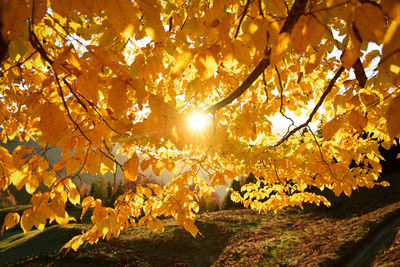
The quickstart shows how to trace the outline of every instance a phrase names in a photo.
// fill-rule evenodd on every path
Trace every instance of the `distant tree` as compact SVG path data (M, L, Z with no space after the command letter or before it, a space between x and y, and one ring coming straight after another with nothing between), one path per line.
M207 212L216 211L220 210L221 202L219 195L215 192L211 192L213 193L206 193L201 196L198 201L199 207L199 213Z
M110 181L108 181L106 187L106 197L104 201L104 205L107 206L112 206L114 202L115 198L115 194L114 194L112 186Z
M98 176L95 181L92 184L90 192L90 195L96 199L101 199L103 204L104 205L108 204L107 187L106 189L107 185L106 180L104 176Z
M233 180L230 187L230 191L228 193L225 197L222 203L222 209L226 210L229 209L239 209L244 208L243 204L241 203L236 203L232 201L231 197L232 191L235 191L240 193L241 186L240 181L236 180Z

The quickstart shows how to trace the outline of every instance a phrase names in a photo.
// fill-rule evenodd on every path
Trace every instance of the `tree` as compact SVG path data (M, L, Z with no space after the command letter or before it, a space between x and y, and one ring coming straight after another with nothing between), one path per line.
M230 192L229 190L222 203L222 204L221 208L225 210L230 209L238 209L243 208L243 205L240 203L233 202L231 198L232 194L233 191L238 192L240 195L241 186L239 181L235 179L236 180L233 180L230 186Z
M196 190L208 192L211 187L222 185L242 174L252 172L259 179L251 194L234 196L235 201L246 203L258 211L276 210L306 202L330 205L324 197L305 190L311 185L321 189L328 188L338 195L343 192L348 195L358 187L372 187L376 185L380 169L378 144L358 137L365 132L372 132L388 149L400 132L399 110L400 36L399 2L395 0L308 1L304 0L273 1L257 0L166 1L150 0L81 1L45 0L2 0L0 4L1 16L0 139L35 140L44 150L49 145L61 148L63 159L50 166L45 156L21 145L12 154L0 147L0 188L3 192L12 184L19 188L24 187L32 196L33 207L20 216L12 213L6 218L3 230L20 223L25 232L34 226L42 230L47 221L66 223L70 220L64 203L83 204L84 211L93 206L92 228L71 240L65 247L76 249L85 242L94 243L100 238L109 238L130 226L146 224L153 230L164 230L158 216L172 216L194 236L199 232L194 222L198 205L188 184L196 184ZM125 180L134 184L140 167L142 171L151 167L154 174L160 175L164 168L175 174L173 180L162 187L156 184L136 185L118 198L114 207L105 207L91 196L82 200L71 178L87 171L93 175L122 171ZM320 119L323 135L307 134L303 143L297 137L298 131ZM273 116L278 114L291 124L284 136L273 134ZM368 168L347 168L352 160ZM263 188L269 188L273 194L265 202L255 201L269 196ZM36 191L41 182L49 188L48 192ZM296 123L292 114L304 116L303 122ZM119 150L128 160L119 159L114 150Z

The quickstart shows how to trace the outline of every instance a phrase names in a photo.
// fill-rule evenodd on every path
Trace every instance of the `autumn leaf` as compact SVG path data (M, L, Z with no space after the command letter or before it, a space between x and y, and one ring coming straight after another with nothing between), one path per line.
M298 52L302 52L305 51L308 45L312 46L316 46L320 43L322 38L325 31L325 27L314 17L316 16L308 15L304 15L306 16L301 16L299 20L295 25L290 35L291 43L292 47Z
M396 0L383 0L382 3L382 7L384 11L385 12L394 20L398 22L396 23L400 23L400 3Z
M139 164L139 157L136 152L134 152L130 159L124 164L124 176L127 181L134 181L137 179Z
M174 76L178 76L181 75L186 68L190 62L192 60L193 56L192 52L189 50L187 50L177 56L176 61L174 65L171 70L171 74Z
M334 118L325 125L322 128L322 134L325 140L328 140L332 138L341 127L343 123L343 119L341 116L337 116Z
M26 209L23 213L23 214L21 218L21 227L24 232L26 232L30 230L33 227L34 223L34 218L33 214L32 209Z
M63 112L60 109L56 104L47 103L42 105L40 112L40 128L47 141L52 145L56 146L61 139L63 138L67 124L65 120Z
M164 167L164 163L160 160L156 160L152 162L152 169L155 175L160 176Z
M365 2L361 6L357 7L354 13L355 26L360 33L361 37L363 41L370 41L380 43L384 33L384 18L381 9L377 6L371 3Z
M127 84L119 79L118 80L117 78L112 80L111 86L108 93L108 103L114 112L113 115L117 117L119 117L124 114L124 113L128 107L127 94Z
M196 65L198 69L201 79L205 80L211 78L217 70L218 69L218 65L216 59L210 50L202 50L198 55L196 61Z
M20 220L20 216L18 213L12 212L13 213L8 213L4 219L4 220L1 231L1 235L3 235L4 230L7 230L13 227L17 224L18 224Z
M356 129L359 134L362 134L364 130L364 129L367 125L368 121L367 120L360 112L356 111L352 111L349 115L349 123Z
M400 135L400 121L398 118L397 114L400 114L400 96L397 96L391 100L389 104L389 106L386 112L386 126L389 134L392 138L396 137Z
M66 210L67 201L78 205L87 188L70 180L83 175L117 175L121 169L127 184L111 206L92 196L82 199L83 215L93 207L92 224L63 247L76 250L83 244L94 244L100 239L108 240L131 227L146 226L153 230L164 230L161 217L173 218L195 237L199 232L195 223L195 213L199 212L198 196L206 196L216 188L251 172L256 176L255 181L231 193L232 200L258 211L276 211L289 206L302 206L304 202L329 205L325 198L306 190L311 186L352 197L352 192L361 187L371 188L378 184L381 157L375 138L383 141L382 146L389 149L400 133L398 92L400 68L400 4L395 0L370 1L302 1L261 0L203 1L117 0L113 1L11 0L0 2L1 15L0 58L1 63L0 112L0 141L27 143L35 149L16 145L10 150L0 147L0 191L6 191L12 184L19 190L25 187L33 205L18 219L15 214L7 218L2 231L19 222L24 232L34 228L43 229L47 223L67 224L73 219ZM202 113L210 118L207 130L199 131L189 126L185 114ZM139 171L161 176L165 168L172 177L157 184L156 180L138 181ZM367 168L348 168L353 160Z
M278 38L277 44L272 47L271 54L270 64L273 66L277 64L280 61L284 54L287 50L289 46L290 41L290 37L288 33L283 33L279 35Z
M7 36L8 41L12 41L20 37L23 32L27 33L27 25L26 20L30 18L31 13L27 5L25 0L15 0L13 1L8 1L2 4L2 10L3 10L1 19L3 24L1 31L3 36Z

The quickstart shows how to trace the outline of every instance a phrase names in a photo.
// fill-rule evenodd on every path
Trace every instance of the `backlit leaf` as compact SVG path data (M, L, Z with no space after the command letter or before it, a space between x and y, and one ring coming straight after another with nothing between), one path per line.
M139 164L139 158L136 152L134 152L130 159L124 164L124 176L127 181L134 181L137 179Z
M12 212L10 213L8 213L4 219L4 220L1 231L1 235L3 235L4 230L7 230L13 227L17 224L18 224L20 219L20 215L18 213Z
M370 41L380 43L384 33L384 18L381 9L375 5L367 2L356 8L354 15L355 25L360 33L361 37L363 41Z
M23 213L23 214L21 218L21 227L24 232L26 232L30 230L33 227L34 223L34 218L33 214L32 209L26 209Z
M190 62L192 60L193 56L192 52L190 50L186 50L178 56L177 55L176 61L174 65L171 70L171 74L174 76L179 76L186 68Z
M64 115L60 108L55 104L46 103L41 106L40 115L40 123L39 125L42 132L48 142L52 145L56 146L61 139L63 138L67 124L65 120Z
M389 134L392 138L400 136L400 120L397 114L400 114L400 96L397 96L391 100L388 108L386 114L386 126Z
M312 15L304 15L306 16L301 16L299 20L295 25L290 35L291 43L294 49L298 52L305 51L308 45L315 46L320 43L322 38L325 31L325 27Z
M337 116L335 117L325 125L322 128L322 134L325 140L328 140L332 138L335 134L341 127L343 123L343 119L341 116Z

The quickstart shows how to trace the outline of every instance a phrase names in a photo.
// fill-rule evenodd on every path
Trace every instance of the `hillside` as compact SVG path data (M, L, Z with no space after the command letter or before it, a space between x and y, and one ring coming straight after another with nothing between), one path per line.
M372 190L362 190L355 192L352 198L342 197L334 201L332 209L309 207L304 211L297 209L288 209L277 213L259 214L251 210L233 210L205 213L198 215L197 224L202 234L195 239L173 220L165 219L165 233L152 232L143 227L131 229L118 238L74 251L57 254L63 242L83 229L84 225L74 224L66 227L52 226L42 232L34 231L25 236L7 234L0 240L1 264L10 261L14 264L68 266L72 264L80 266L90 265L171 266L255 266L304 266L309 264L320 266L333 266L342 265L351 261L358 250L395 218L400 217L400 185L400 170L387 177L393 184L388 188L378 187ZM378 254L377 263L396 261L400 233L396 238L392 230L385 238L382 247L372 248L369 253L368 265Z

